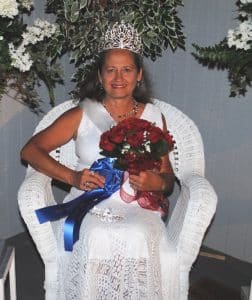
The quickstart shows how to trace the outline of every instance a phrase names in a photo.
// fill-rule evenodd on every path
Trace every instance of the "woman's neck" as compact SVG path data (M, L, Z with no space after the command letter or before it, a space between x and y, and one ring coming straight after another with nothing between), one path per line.
M105 96L103 100L103 104L104 103L112 107L117 108L126 108L131 106L134 101L135 101L133 95L132 97L122 98L114 98L106 96Z
M121 99L105 98L103 101L103 105L104 107L108 112L111 116L113 118L118 121L122 120L129 117L135 117L137 114L139 105L137 101L132 97L133 98Z

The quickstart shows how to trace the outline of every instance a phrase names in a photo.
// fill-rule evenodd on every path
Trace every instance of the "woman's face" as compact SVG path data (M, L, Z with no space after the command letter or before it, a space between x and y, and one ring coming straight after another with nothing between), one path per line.
M116 99L126 99L131 98L134 90L138 81L140 81L142 77L142 70L138 70L134 60L134 55L130 51L121 49L112 49L107 52L105 56L105 61L101 71L98 75L99 75L99 79L104 88L106 95L105 97Z

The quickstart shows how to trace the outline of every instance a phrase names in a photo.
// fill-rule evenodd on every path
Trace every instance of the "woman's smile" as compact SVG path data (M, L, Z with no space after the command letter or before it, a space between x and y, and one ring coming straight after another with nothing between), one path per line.
M105 90L108 97L113 98L127 98L127 99L131 98L134 90L138 81L140 81L142 77L142 70L138 71L136 66L134 60L133 54L129 51L120 49L114 49L109 51L106 55L106 60L100 74L99 73L99 78Z

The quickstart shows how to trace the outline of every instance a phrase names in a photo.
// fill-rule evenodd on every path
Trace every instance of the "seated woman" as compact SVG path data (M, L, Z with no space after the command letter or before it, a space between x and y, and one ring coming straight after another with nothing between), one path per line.
M101 157L99 145L101 134L112 126L132 117L147 120L166 131L165 121L159 109L151 103L145 72L143 68L142 47L140 36L132 26L124 23L116 23L105 34L98 60L95 65L95 69L83 84L82 93L82 98L78 106L66 112L61 116L50 126L30 139L21 152L21 157L37 170L53 178L73 186L63 202L68 202L86 192L104 187L105 179L102 175L89 169L92 163ZM166 231L162 216L167 200L162 196L162 205L156 210L141 207L137 201L126 202L119 190L95 206L85 217L80 225L79 239L74 245L72 251L64 253L61 264L64 271L62 276L59 280L63 292L60 299L108 299L167 299L168 292L172 284L169 280L169 273L178 271L172 268L171 260L177 258L170 256L171 250L166 237ZM160 192L166 195L172 191L174 183L174 174L167 154L162 157L159 171L150 170L142 171L138 174L130 174L128 180L129 185L134 191L155 192ZM78 164L75 171L62 165L50 157L49 153L61 145L67 143L70 139L74 139L78 158ZM64 252L63 238L63 220L59 220L58 225L58 250ZM169 257L166 255L169 249ZM166 266L169 259L169 267Z

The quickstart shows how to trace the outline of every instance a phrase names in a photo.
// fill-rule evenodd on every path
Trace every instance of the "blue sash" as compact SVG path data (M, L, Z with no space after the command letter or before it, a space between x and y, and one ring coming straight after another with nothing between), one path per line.
M123 179L123 171L118 170L113 168L114 159L110 158L101 158L94 162L90 168L92 170L105 177L105 184L103 188L98 188L91 191L85 192L78 197L66 203L54 205L39 209L35 211L38 219L40 223L44 223L48 221L54 221L64 217L67 217L64 224L64 246L66 251L72 251L74 243L79 239L79 232L82 221L88 211L100 202L108 198L119 189Z

